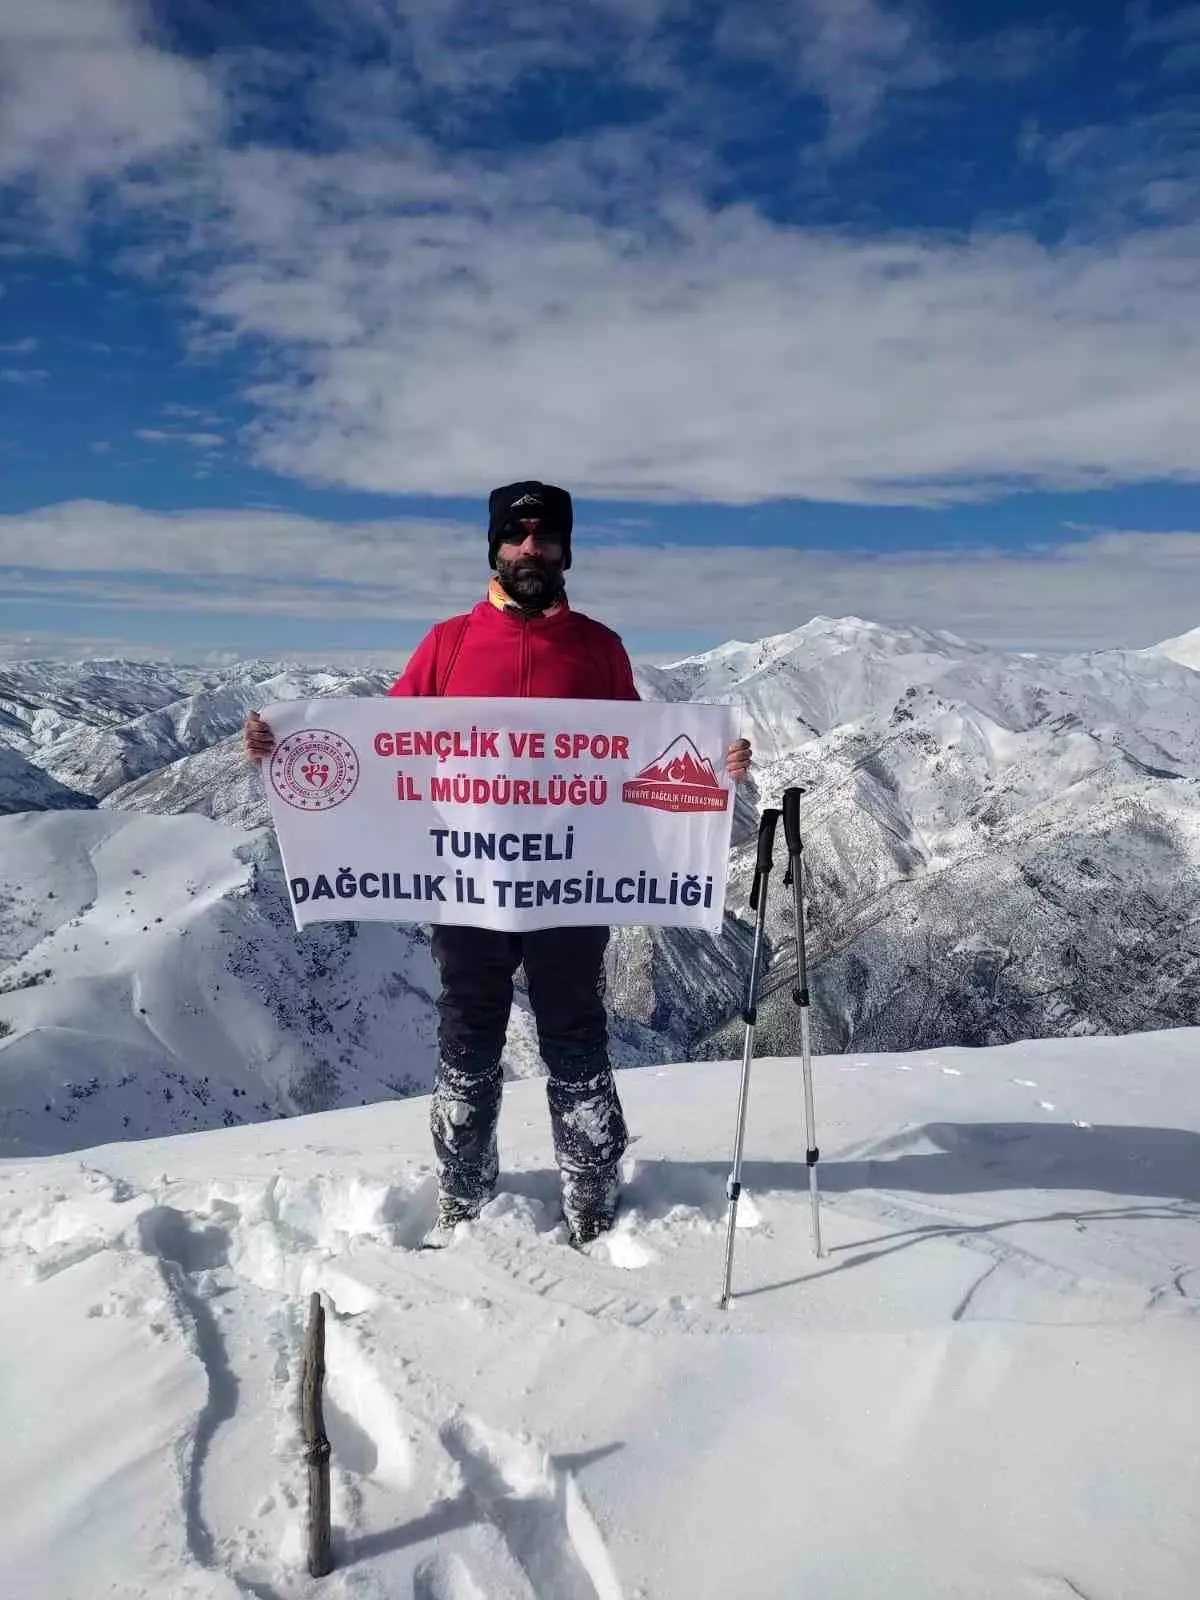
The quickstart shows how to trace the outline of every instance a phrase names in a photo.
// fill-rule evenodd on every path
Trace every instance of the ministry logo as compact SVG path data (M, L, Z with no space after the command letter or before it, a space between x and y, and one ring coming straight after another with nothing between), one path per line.
M717 812L727 810L730 792L720 782L711 762L701 755L689 737L681 735L636 776L624 783L622 793L623 802L676 813Z
M305 729L286 737L276 748L271 758L269 772L272 786L281 799L294 808L312 812L328 810L342 803L353 793L359 778L359 762L353 746L342 736L329 730Z

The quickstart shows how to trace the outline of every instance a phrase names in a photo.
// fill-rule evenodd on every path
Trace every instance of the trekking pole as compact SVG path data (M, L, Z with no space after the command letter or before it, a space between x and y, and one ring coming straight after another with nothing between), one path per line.
M824 1256L820 1230L820 1207L817 1174L819 1151L816 1138L811 1059L809 997L805 939L803 843L799 823L799 805L803 790L797 786L786 789L782 798L782 815L788 861L783 883L793 888L794 896L797 979L792 998L800 1009L801 1054L804 1091L808 1173L812 1212L813 1239L816 1257Z
M727 1309L731 1290L737 1212L741 1189L741 1173L754 1033L757 1017L757 998L764 940L768 880L773 864L774 839L780 812L776 807L763 810L759 825L757 857L749 904L757 914L743 1020L746 1026L732 1167L727 1186L729 1205L725 1266L720 1308Z

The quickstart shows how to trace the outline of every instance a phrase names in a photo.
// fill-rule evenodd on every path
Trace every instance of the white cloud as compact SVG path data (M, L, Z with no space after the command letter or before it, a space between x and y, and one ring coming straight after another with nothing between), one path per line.
M1200 217L1200 109L1165 103L1153 112L1115 122L1077 127L1052 139L1042 139L1035 133L1026 135L1025 155L1042 162L1064 195L1070 196L1078 214L1090 215L1111 231L1150 223L1179 222Z
M205 432L194 432L174 431L146 428L134 429L134 436L145 442L154 443L184 443L196 448L212 448L224 445L226 441L223 435Z
M119 635L108 636L83 632L71 634L47 630L0 632L0 661L7 663L36 661L120 659L146 661L175 659L177 646L149 644L131 641Z
M32 180L38 205L59 228L69 228L88 186L139 164L214 138L220 102L202 70L156 46L149 36L149 10L136 0L5 0L0 26L0 181Z
M619 45L626 30L641 31L661 7L636 4L636 0L576 0L567 8L557 0L523 0L519 3L480 4L478 0L410 0L386 9L366 0L366 6L393 37L403 40L411 51L417 75L423 85L445 92L485 89L493 94L503 93L519 76L531 70L582 66L591 61L599 32L606 24L620 30L615 40Z
M519 474L557 476L587 494L744 502L785 496L862 503L942 504L1018 486L1057 488L1200 476L1193 419L1200 407L1200 322L1196 309L1198 229L1163 230L1113 243L1044 245L1018 235L865 240L778 226L744 208L716 214L679 196L660 195L656 227L646 235L552 209L553 185L539 159L498 174L413 156L387 163L230 162L240 258L211 281L206 306L240 335L267 339L289 355L283 376L253 391L261 410L254 443L264 465L311 482L395 492L472 493Z
M170 661L205 668L234 666L246 660L248 651L231 648L200 649L181 647L177 640L156 642L130 638L123 634L74 634L45 630L0 633L0 662L124 660L150 662ZM350 671L401 672L409 653L405 650L356 650L336 649L322 653L290 648L268 651L262 660L341 668Z
M894 625L921 624L1006 648L1068 650L1147 645L1200 624L1200 532L1151 533L1095 530L1085 538L1049 541L1034 551L930 549L887 553L742 547L681 547L643 552L606 547L583 559L573 588L579 602L624 628L654 631L678 629L682 616L715 637L753 637L794 628L813 615L858 615Z
M0 381L14 386L35 386L43 383L49 378L50 374L48 370L39 368L2 368L0 372Z
M582 527L570 586L574 602L626 633L676 635L691 628L699 645L786 631L819 614L866 616L882 623L935 626L1002 647L1057 650L1143 645L1188 631L1200 622L1200 533L1075 529L1026 552L955 549L879 552L736 546L654 546L635 539L589 543ZM9 606L50 602L133 611L237 614L249 619L312 618L323 624L376 618L426 623L477 601L487 576L484 527L415 520L342 524L268 512L153 513L107 504L74 503L0 519L0 556ZM247 619L247 654L257 651Z
M9 0L0 23L9 96L0 100L0 176L28 176L61 214L88 184L102 181L161 235L138 254L140 270L171 272L183 261L211 343L243 339L266 351L250 442L259 464L309 483L398 493L473 494L525 472L562 478L584 495L745 503L770 498L929 505L990 496L1015 487L1065 488L1200 477L1193 418L1200 412L1199 228L1186 226L1163 191L1153 228L1092 244L1070 236L1051 246L1019 233L866 237L780 225L743 206L714 210L700 195L716 147L684 147L670 131L671 109L642 123L528 151L446 155L422 140L404 117L418 89L434 108L480 92L506 93L529 66L588 59L606 38L629 74L645 54L667 99L684 92L678 59L664 57L666 0L594 0L578 7L457 0L315 0L339 49L314 92L343 135L320 155L225 140L235 114L271 75L230 49L212 67L168 53L133 0ZM833 142L861 139L893 96L953 70L916 9L870 0L739 0L726 11L725 48L768 48L829 105ZM346 52L376 42L383 76L366 81Z
M727 56L756 58L810 91L827 109L830 130L825 152L848 150L866 135L887 95L936 83L951 70L936 48L919 6L906 0L729 0L717 6L662 0L518 0L310 0L310 8L321 15L333 60L356 54L354 72L325 71L308 101L311 113L347 128L391 130L397 110L419 103L424 124L450 134L482 104L502 100L522 77L538 74L535 92L570 123L571 72L595 69L671 96L670 116L684 101L695 109L702 93L694 66L697 41L708 36L718 64Z
M720 35L724 48L781 64L790 64L798 80L826 103L828 119L827 153L842 154L860 143L877 119L882 102L892 93L929 88L951 74L948 62L936 46L919 10L911 5L883 4L878 0L741 0L726 11Z
M0 343L0 352L15 354L30 354L38 349L38 340L33 337L26 337L15 341L6 343Z

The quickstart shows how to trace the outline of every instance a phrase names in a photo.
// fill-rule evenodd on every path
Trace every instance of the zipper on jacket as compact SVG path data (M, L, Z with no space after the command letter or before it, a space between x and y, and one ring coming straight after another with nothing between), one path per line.
M529 624L523 619L520 624L518 667L518 697L529 697L530 665L530 657Z

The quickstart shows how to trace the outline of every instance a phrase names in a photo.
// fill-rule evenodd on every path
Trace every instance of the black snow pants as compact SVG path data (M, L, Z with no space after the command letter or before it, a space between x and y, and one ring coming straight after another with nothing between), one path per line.
M629 1139L608 1056L603 962L610 931L604 927L569 927L514 934L460 926L435 926L430 940L440 973L439 1022L440 1059L431 1112L432 1133L442 1191L468 1202L489 1197L497 1176L496 1130L502 1094L501 1058L513 996L513 975L523 964L542 1057L548 1071L547 1091L555 1155L561 1172L573 1174L599 1173L619 1162Z

